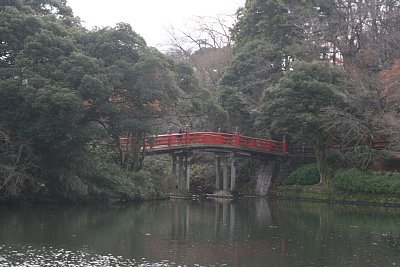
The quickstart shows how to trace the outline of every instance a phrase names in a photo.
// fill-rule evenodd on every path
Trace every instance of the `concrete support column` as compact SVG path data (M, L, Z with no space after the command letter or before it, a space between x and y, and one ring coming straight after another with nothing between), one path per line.
M187 154L185 157L186 173L186 190L189 191L190 189L190 158Z
M255 191L257 195L262 196L266 196L267 193L273 176L277 174L278 168L276 168L277 164L277 160L268 160L270 161L263 162L259 168L257 175L257 179Z
M184 187L184 176L183 159L183 155L179 155L178 160L178 173L179 171L178 180L178 190L182 190Z
M236 189L236 171L235 164L236 160L234 156L234 154L233 153L230 157L231 167L231 179L230 190L233 191Z
M221 158L218 154L215 159L215 164L216 178L216 182L215 186L216 190L220 190L221 188L220 172L221 162Z
M172 166L171 167L171 173L173 177L176 177L176 155L172 155L171 158L172 159L171 162Z
M221 159L223 159L223 165L222 163L223 171L223 190L229 190L228 185L228 166L227 159L225 156Z

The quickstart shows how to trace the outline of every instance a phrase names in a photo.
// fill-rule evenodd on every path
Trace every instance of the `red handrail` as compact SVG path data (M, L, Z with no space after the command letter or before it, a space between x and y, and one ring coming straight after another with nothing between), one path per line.
M199 144L220 145L244 148L245 149L253 149L257 150L277 152L285 154L287 153L287 145L286 140L280 141L276 141L246 136L242 136L238 131L233 134L217 132L191 132L187 131L183 133L172 133L170 132L166 134L152 136L145 139L142 146L150 150L155 148L159 148L175 146L184 146L192 144ZM123 145L129 143L128 138L121 137L119 142Z

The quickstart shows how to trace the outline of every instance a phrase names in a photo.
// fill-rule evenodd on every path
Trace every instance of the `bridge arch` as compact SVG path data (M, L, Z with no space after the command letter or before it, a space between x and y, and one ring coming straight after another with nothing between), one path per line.
M177 133L169 132L165 134L151 136L144 139L141 146L141 151L144 156L148 156L160 154L169 154L171 157L171 165L172 175L177 178L178 190L183 191L190 191L190 161L193 154L197 152L206 152L215 154L215 190L221 191L225 194L236 190L236 163L239 158L246 157L259 159L265 162L272 161L277 161L278 159L287 155L287 140L277 141L253 137L242 135L238 132L233 133L209 132L191 132L188 130L182 133ZM127 145L133 141L121 136L120 141L121 145Z

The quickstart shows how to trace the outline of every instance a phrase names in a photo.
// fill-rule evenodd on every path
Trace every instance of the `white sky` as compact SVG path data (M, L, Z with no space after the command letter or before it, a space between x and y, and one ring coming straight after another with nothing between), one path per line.
M90 29L94 26L114 26L119 22L125 22L131 24L133 29L144 38L149 46L160 47L166 43L168 39L167 29L172 26L176 29L186 29L185 25L196 16L207 16L228 15L234 14L239 7L244 6L245 0L110 0L67 0L69 6L73 9L74 15L80 17L85 27Z

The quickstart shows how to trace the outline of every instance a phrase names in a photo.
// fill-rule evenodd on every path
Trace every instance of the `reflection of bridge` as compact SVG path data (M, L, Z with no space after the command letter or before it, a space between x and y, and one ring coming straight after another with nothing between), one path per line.
M221 190L221 182L220 175L222 166L222 189L226 191L234 191L236 186L236 174L235 163L237 157L248 157L260 159L266 161L271 160L275 160L287 154L287 145L285 140L281 141L276 141L240 135L239 131L232 134L217 132L189 132L187 129L184 133L173 133L169 132L166 134L153 136L145 139L142 145L142 151L145 155L164 154L170 154L172 158L172 174L176 177L177 167L178 164L178 189L190 191L190 158L195 151L213 152L216 156L215 166L216 170L216 190ZM127 145L131 142L126 138L120 138L121 145ZM228 166L230 166L230 186L228 178Z
M286 237L277 228L277 224L280 220L278 209L275 202L269 203L264 197L254 199L244 199L239 202L222 199L215 199L211 201L185 201L174 199L169 202L167 208L160 208L156 216L164 218L162 235L147 235L142 244L147 254L152 256L156 255L161 259L168 259L180 266L270 266L269 262L274 266L287 255ZM167 211L168 215L162 214ZM283 227L287 227L284 222Z

